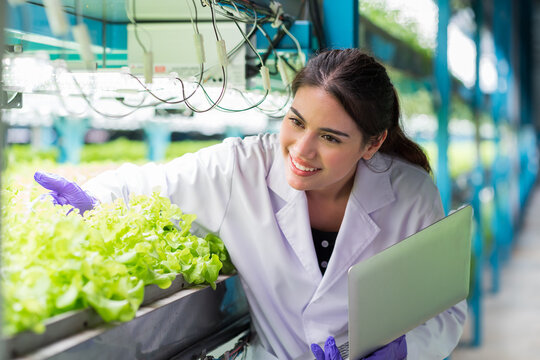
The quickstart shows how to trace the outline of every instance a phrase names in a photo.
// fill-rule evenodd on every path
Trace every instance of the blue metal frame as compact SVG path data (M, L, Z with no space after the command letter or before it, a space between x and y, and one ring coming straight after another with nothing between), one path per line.
M305 50L311 50L311 22L304 20L296 20L288 31L296 38L299 43L301 48ZM293 40L286 35L280 42L277 50L292 50L296 51L297 47ZM256 43L258 49L267 48L270 44L264 35L259 31L256 34ZM262 27L269 37L273 38L279 29L273 27L272 24L266 23L261 25Z
M437 45L434 68L436 88L436 99L435 103L437 111L438 123L438 128L436 141L438 146L438 157L436 175L436 182L440 192L445 213L449 212L451 205L451 182L448 165L448 153L449 137L448 128L449 116L450 94L451 89L450 84L450 76L448 68L447 53L447 34L447 30L450 17L450 0L438 0L439 11L439 15L437 39Z
M492 184L494 191L495 213L493 220L494 246L490 258L493 273L492 280L492 292L498 292L500 287L500 274L502 262L509 258L510 247L513 236L513 228L510 209L511 187L511 172L512 166L510 157L502 150L501 137L501 130L503 126L509 127L509 91L511 87L513 74L510 58L511 35L512 23L512 2L507 0L494 0L493 30L498 73L498 87L492 98L492 108L493 118L496 129L495 141L497 154L492 169Z
M66 41L74 41L72 34L69 33L62 37L55 36L52 32L50 28L44 7L31 3L25 3L16 7L9 5L7 7L7 20L5 28L18 31L29 34L41 35ZM105 22L86 18L81 18L83 22L87 25L92 44L100 46L105 46L114 49L127 50L127 29L125 24L109 24ZM70 25L75 25L78 21L77 16L66 13L67 20ZM107 41L103 45L103 39Z
M481 139L479 131L480 113L482 106L483 95L480 88L480 75L481 39L481 33L483 25L483 6L480 0L473 1L473 8L476 20L476 31L474 35L474 40L477 53L475 64L475 68L476 78L474 88L472 105L476 127L476 164L471 178L473 193L471 204L473 208L475 226L473 236L473 243L472 254L475 266L472 274L472 278L473 285L469 299L469 303L472 314L472 332L473 332L471 344L474 346L480 346L482 341L482 307L484 256L484 237L482 225L482 205L480 199L480 192L484 187L484 171L480 156L480 147Z
M77 164L80 162L82 149L84 145L85 136L90 126L90 122L88 118L84 118L80 119L61 116L54 117L53 126L58 136L57 143L59 150L59 156L57 160L60 163L68 163Z
M358 38L359 0L323 0L324 26L324 32L328 48L358 48Z
M143 127L145 135L145 141L147 145L147 159L151 161L160 161L164 159L166 155L166 151L170 143L171 139L171 134L170 125L166 122L153 121L145 123Z
M533 5L531 0L523 0L517 3L518 9L518 18L520 19L519 34L520 42L518 42L520 58L519 69L519 87L520 117L521 129L518 142L519 148L519 205L520 209L524 207L534 184L538 171L538 164L535 160L537 157L537 149L536 138L532 116L532 83L530 73L532 66L532 23Z

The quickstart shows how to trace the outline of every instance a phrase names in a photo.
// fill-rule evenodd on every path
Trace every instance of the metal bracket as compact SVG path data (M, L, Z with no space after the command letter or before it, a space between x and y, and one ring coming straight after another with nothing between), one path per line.
M20 92L16 92L12 94L8 94L8 92L3 90L1 91L0 92L0 109L18 109L22 108L22 93Z

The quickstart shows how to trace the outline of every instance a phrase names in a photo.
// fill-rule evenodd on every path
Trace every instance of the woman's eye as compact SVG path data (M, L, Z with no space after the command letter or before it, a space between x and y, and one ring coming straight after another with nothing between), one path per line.
M341 143L341 141L335 137L330 135L322 135L322 138L326 140L327 141L334 143Z
M300 127L304 128L303 127L303 123L297 119L295 118L290 118L291 123L295 126Z

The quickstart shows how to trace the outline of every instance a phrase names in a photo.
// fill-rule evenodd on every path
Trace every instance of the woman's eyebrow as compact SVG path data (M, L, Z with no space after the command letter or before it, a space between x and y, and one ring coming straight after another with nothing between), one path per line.
M341 131L329 128L320 128L320 130L331 133L341 136L349 138L348 137L350 136L346 133L342 132Z
M326 132L333 133L333 134L349 138L349 136L347 133L341 132L341 131L329 128L320 128L319 130L325 131ZM303 121L305 122L305 120L299 112L295 108L291 106L290 109L291 111Z
M305 120L301 114L293 107L291 105L290 109L292 112L302 120L305 121Z

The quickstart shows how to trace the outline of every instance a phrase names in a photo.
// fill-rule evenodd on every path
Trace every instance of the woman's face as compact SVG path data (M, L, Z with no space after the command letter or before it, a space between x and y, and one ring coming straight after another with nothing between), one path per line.
M280 132L280 142L286 166L286 176L288 184L297 190L316 191L332 196L343 195L345 190L347 195L352 185L358 161L363 158L370 159L385 139L376 144L365 144L361 133L353 120L334 97L321 88L317 87L306 86L298 89L290 109L283 119Z

